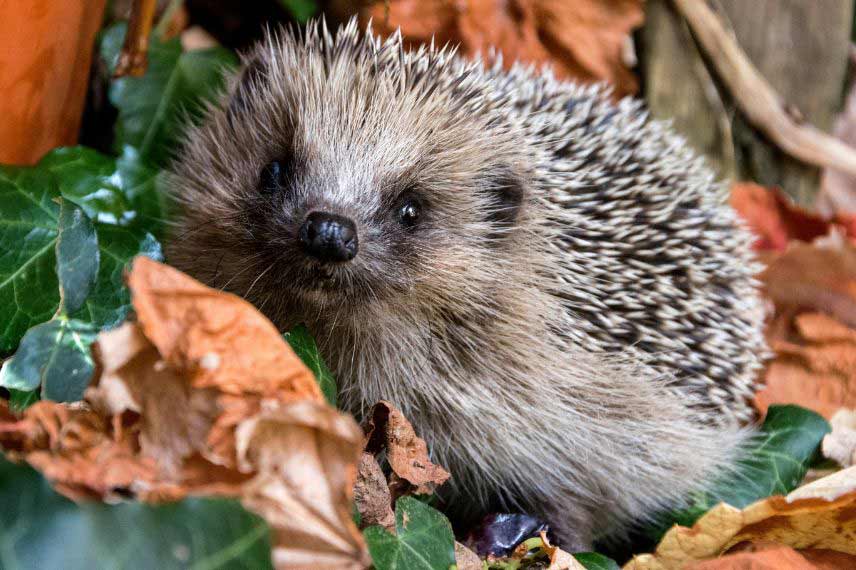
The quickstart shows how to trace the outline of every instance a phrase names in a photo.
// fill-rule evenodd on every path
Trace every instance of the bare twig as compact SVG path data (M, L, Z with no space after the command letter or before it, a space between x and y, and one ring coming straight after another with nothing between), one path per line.
M126 75L141 76L145 73L147 66L147 54L150 34L153 22L157 0L134 0L124 43L114 73L114 77L121 77Z
M702 48L712 61L721 79L748 120L784 152L804 162L818 166L835 168L856 176L856 149L811 125L799 122L793 118L793 113L753 65L734 37L725 30L717 16L708 6L705 0L672 0L677 10L686 20Z

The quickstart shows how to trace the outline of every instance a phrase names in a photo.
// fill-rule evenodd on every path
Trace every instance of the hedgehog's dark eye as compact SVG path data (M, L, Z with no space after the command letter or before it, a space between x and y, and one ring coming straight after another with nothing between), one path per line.
M263 193L273 194L281 190L285 183L285 177L287 174L287 166L284 161L276 160L267 164L262 170L260 175L259 188Z
M421 211L421 204L416 198L406 198L398 209L398 216L401 224L406 227L411 227L415 226L419 219Z

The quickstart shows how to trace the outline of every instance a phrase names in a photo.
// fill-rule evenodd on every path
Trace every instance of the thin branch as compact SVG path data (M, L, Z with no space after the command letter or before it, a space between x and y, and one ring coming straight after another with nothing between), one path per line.
M831 167L856 176L856 149L807 123L798 122L779 96L753 65L734 37L726 31L716 15L708 6L705 0L672 0L675 7L686 20L702 48L713 63L721 79L748 120L784 152L804 162L822 167Z
M114 77L121 77L126 75L141 76L145 73L147 66L147 54L150 34L153 22L157 0L134 0L124 43L114 73Z

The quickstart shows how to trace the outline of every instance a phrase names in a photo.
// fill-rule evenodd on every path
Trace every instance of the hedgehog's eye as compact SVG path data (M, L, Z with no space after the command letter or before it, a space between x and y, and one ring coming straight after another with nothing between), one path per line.
M259 188L262 192L269 194L273 194L281 190L285 183L285 177L287 174L287 167L285 161L274 160L266 165L260 173Z
M399 222L406 227L411 227L415 226L419 219L421 211L421 204L416 198L408 198L403 201L398 210Z

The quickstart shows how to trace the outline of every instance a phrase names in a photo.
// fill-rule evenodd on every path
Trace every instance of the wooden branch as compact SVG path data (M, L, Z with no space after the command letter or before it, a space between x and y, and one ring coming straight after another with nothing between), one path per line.
M856 149L809 124L799 122L774 90L758 71L740 47L735 37L726 31L716 14L710 9L705 0L672 0L675 7L689 25L700 46L713 63L721 79L748 120L782 150L797 159L816 166L834 168L856 176Z
M147 66L147 54L150 34L152 27L156 8L157 0L134 0L124 42L114 73L114 77L121 77L126 75L141 76L145 73Z

